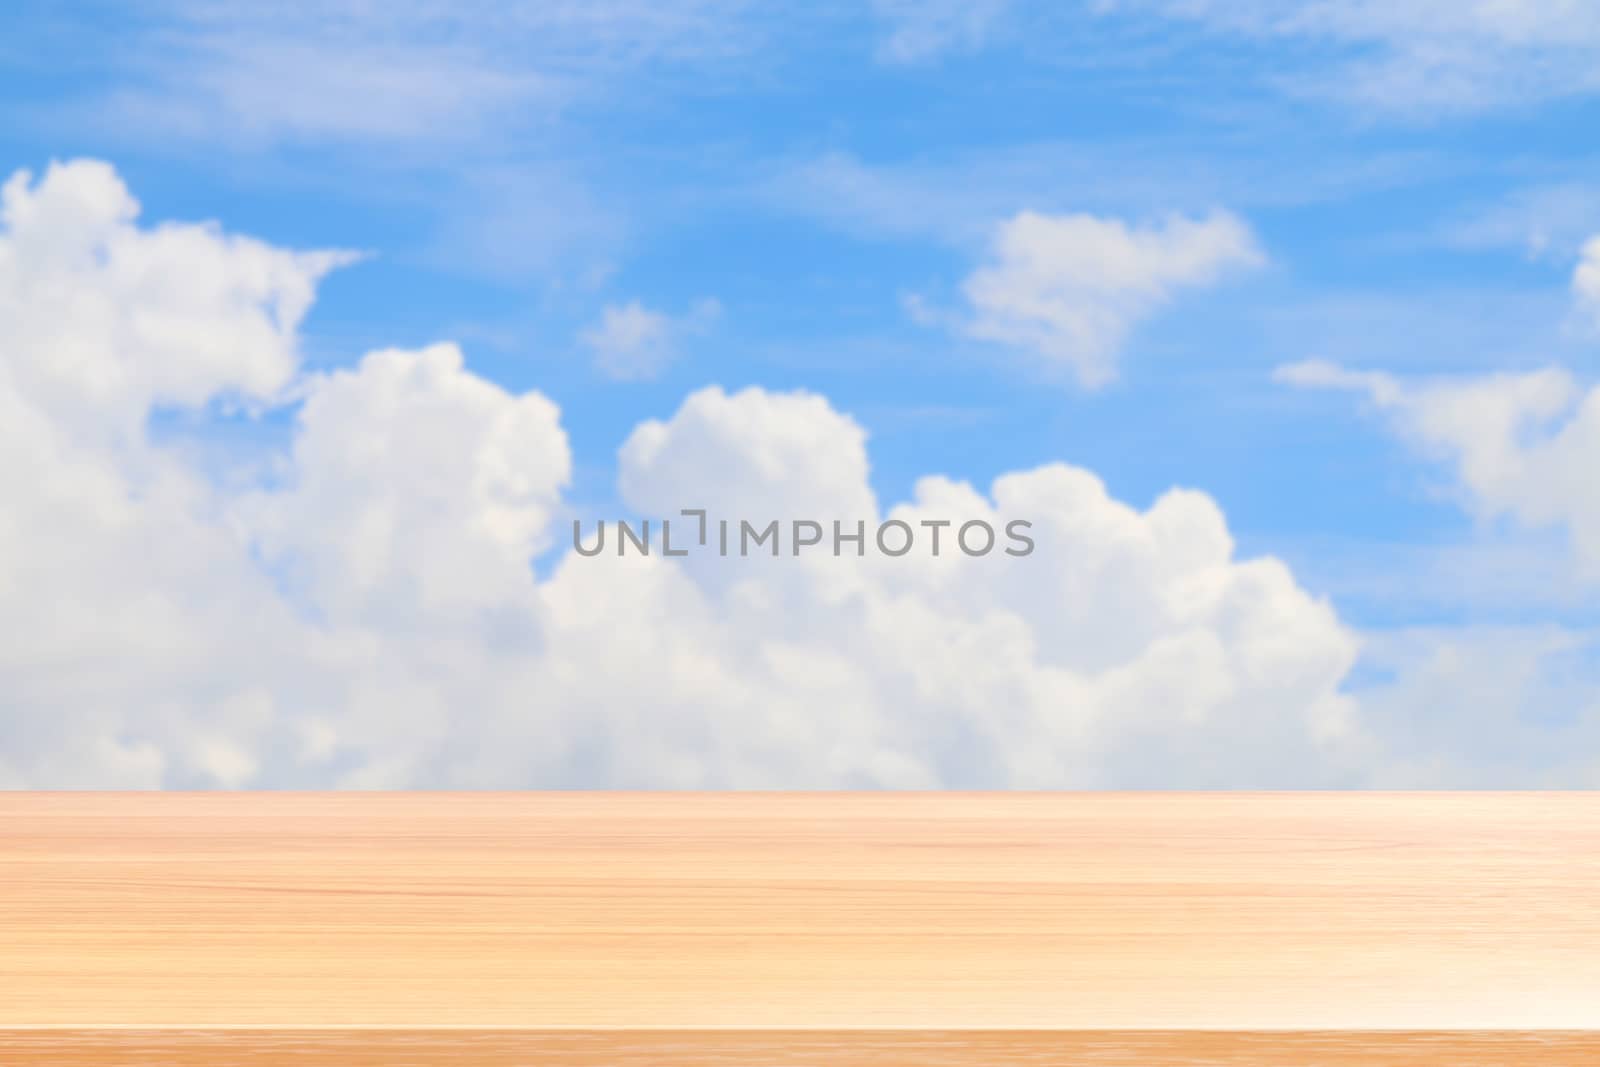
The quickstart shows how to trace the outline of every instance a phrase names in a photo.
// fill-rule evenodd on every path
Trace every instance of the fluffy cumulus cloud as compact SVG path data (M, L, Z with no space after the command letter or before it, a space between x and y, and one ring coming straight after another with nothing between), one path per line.
M704 333L721 315L720 303L708 298L699 301L682 316L673 316L647 308L637 301L605 307L599 322L582 332L579 339L592 354L596 368L607 377L621 381L643 380L657 377L676 356L682 340Z
M1479 781L1482 762L1426 710L1484 690L1489 659L1415 639L1387 649L1405 670L1363 696L1348 690L1364 641L1274 558L1240 559L1218 506L1203 493L1175 489L1141 510L1113 498L1093 473L1063 463L1004 475L984 489L936 476L886 507L870 489L867 433L820 395L709 388L692 394L669 417L640 424L622 445L617 463L622 504L648 516L676 516L683 507L718 515L946 530L945 551L742 558L586 557L565 550L571 458L558 410L548 399L488 382L448 343L413 351L372 351L349 367L311 374L300 364L295 331L337 253L288 253L208 226L148 226L112 170L83 162L7 183L0 231L0 786L658 787L1305 786ZM1480 715L1510 755L1486 776L1500 782L1593 781L1570 742L1594 735L1597 710L1556 707L1552 723ZM1549 680L1568 670L1590 670L1592 647L1557 631L1527 641L1517 677L1496 676L1507 702L1567 691ZM952 546L950 526L1028 519L1036 550L971 557ZM260 411L286 427L281 442L220 449L219 418ZM1537 380L1515 390L1524 408L1552 418L1569 387ZM1444 436L1483 418L1468 395L1426 424ZM1494 450L1472 460L1484 485L1511 492ZM152 419L186 411L197 436L152 432Z
M1142 512L1111 499L1093 474L1055 465L1000 478L987 492L941 478L923 479L910 502L881 510L868 488L866 438L859 426L814 395L708 389L690 397L671 419L643 424L621 449L621 485L627 502L645 514L675 516L683 506L731 516L865 520L869 531L886 518L923 530L926 522L1030 518L1039 548L1033 556L968 558L953 548L889 559L875 553L770 558L608 561L567 557L545 588L557 603L551 655L566 685L560 707L585 709L573 722L605 736L587 749L612 761L606 780L754 786L854 785L937 786L1339 781L1353 773L1363 739L1338 685L1356 654L1356 638L1275 560L1237 561L1221 514L1204 495L1175 491Z
M295 369L292 330L310 305L318 277L349 257L336 253L294 254L197 226L166 226L144 231L133 225L139 207L105 165L88 162L53 168L36 186L28 173L15 174L0 190L0 222L7 236L0 250L0 321L11 357L4 364L9 386L62 431L130 438L151 408L159 405L196 406L222 395L245 401L265 401L289 382Z
M524 578L529 557L542 547L570 469L570 457L556 406L538 394L512 396L464 369L462 353L450 344L413 352L385 351L368 354L357 368L308 380L284 484L240 502L264 558L292 577L319 610L336 617L458 617L464 611L496 605Z
M1424 450L1452 464L1466 506L1485 519L1507 518L1524 527L1558 527L1568 533L1579 573L1588 580L1600 580L1600 481L1594 474L1600 466L1600 387L1582 388L1569 373L1556 369L1417 383L1376 372L1352 372L1332 364L1312 361L1279 369L1279 380L1302 387L1349 389L1366 394L1376 406L1392 415L1402 432Z
M1131 329L1180 290L1213 284L1230 271L1259 264L1263 257L1248 226L1225 211L1198 218L1175 216L1150 225L1131 226L1121 220L1082 214L1054 216L1025 211L1001 224L993 237L988 260L965 281L964 290L972 311L963 328L972 336L1021 348L1053 369L1071 374L1085 387L1102 386L1115 376L1117 357Z
M1062 465L1009 474L985 491L941 478L924 479L911 500L885 510L871 494L863 429L814 394L701 390L668 419L641 424L620 450L621 497L646 514L699 506L734 515L856 520L1031 519L1038 550L1027 558L962 554L698 560L560 554L542 577L529 560L568 532L562 493L572 464L556 407L537 393L514 394L473 374L454 346L370 353L348 369L309 374L299 366L295 331L335 253L291 254L205 226L139 226L136 205L108 167L79 162L8 182L0 251L0 483L0 614L0 783L11 786L862 786L1338 783L1356 772L1365 737L1340 684L1357 652L1356 636L1273 559L1238 560L1219 509L1204 494L1174 491L1142 511L1114 500L1092 473ZM291 424L283 445L235 464L149 430L153 414L189 410L199 422L231 409L280 410Z
M1415 628L1365 635L1362 673L1375 681L1353 692L1368 727L1383 736L1386 756L1374 769L1377 780L1397 787L1589 788L1600 780L1596 744L1600 737L1600 630L1591 625L1534 624L1500 625L1467 622L1456 626ZM1600 577L1600 404L1600 387L1585 388L1561 369L1420 381L1314 361L1281 367L1276 377L1295 387L1354 391L1365 396L1419 452L1448 466L1451 490L1461 506L1483 523L1504 524L1506 543L1518 547L1509 568L1487 557L1455 576L1458 583L1491 588L1509 575L1522 589L1530 576L1529 553L1544 559L1559 582L1584 602ZM1551 551L1550 538L1566 542L1567 551Z

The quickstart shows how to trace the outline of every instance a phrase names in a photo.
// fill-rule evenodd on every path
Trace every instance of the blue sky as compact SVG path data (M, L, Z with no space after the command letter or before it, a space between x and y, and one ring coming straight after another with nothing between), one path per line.
M1600 602L1565 561L1582 553L1588 502L1524 504L1463 475L1461 436L1433 434L1423 402L1390 410L1361 387L1299 388L1277 370L1311 360L1389 376L1408 390L1560 367L1582 388L1595 377L1600 330L1575 282L1585 241L1600 232L1600 165L1588 134L1600 126L1600 15L1581 3L1123 2L824 3L801 9L713 0L571 4L283 3L255 11L197 0L120 4L19 2L0 12L0 170L41 172L52 160L104 159L142 205L142 223L207 220L280 248L357 250L364 257L323 279L298 341L306 373L353 367L368 349L459 342L470 372L513 394L533 390L555 402L574 457L566 507L591 514L634 510L617 492L617 450L643 420L668 418L700 387L817 392L868 432L871 486L885 504L909 499L917 478L936 473L984 487L997 475L1059 461L1097 473L1113 498L1143 510L1174 485L1205 492L1225 516L1240 557L1276 556L1350 628L1395 636L1420 628L1562 633L1589 650ZM1236 225L1249 247L1204 251L1193 272L1101 290L1094 302L1131 300L1096 381L1079 375L1075 356L985 331L968 285L999 260L1002 228L1027 213L1161 235L1181 219ZM158 410L154 435L228 455L284 448L298 416L292 404L252 420ZM655 348L624 374L604 357L606 315L630 309ZM1111 270L1064 233L1065 256L1096 278ZM1578 702L1592 694L1579 652Z

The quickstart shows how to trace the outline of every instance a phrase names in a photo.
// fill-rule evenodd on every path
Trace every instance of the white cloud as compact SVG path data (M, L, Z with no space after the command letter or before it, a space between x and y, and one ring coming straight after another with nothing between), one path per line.
M1086 388L1104 385L1115 377L1117 357L1132 327L1183 289L1213 284L1231 270L1257 265L1264 259L1247 225L1228 213L1219 212L1200 218L1172 217L1151 225L1131 227L1121 220L1082 215L1053 216L1024 211L997 227L987 262L964 281L964 292L973 312L962 326L971 336L1024 349L1053 370L1069 372Z
M127 434L153 405L197 406L219 395L264 402L288 384L295 369L291 332L311 302L316 282L325 272L352 258L342 253L290 254L244 238L223 237L211 226L165 226L142 232L132 224L139 207L106 165L86 162L52 167L37 185L26 171L13 176L0 190L0 224L8 234L0 263L0 315L7 347L30 358L9 361L11 385L55 419L85 433Z
M1332 43L1344 50L1330 65L1320 56L1309 57L1283 82L1299 90L1343 99L1375 111L1420 116L1473 111L1600 91L1600 10L1586 0L1097 0L1100 12L1148 12L1204 24L1220 32L1270 39L1298 39L1317 44Z
M941 478L926 479L895 516L1031 517L1042 550L1029 559L819 560L813 567L697 568L662 559L564 558L541 580L527 562L552 537L571 460L554 405L536 394L514 395L471 374L454 347L372 353L352 369L308 376L296 370L294 327L330 257L283 253L206 228L136 227L131 203L108 168L79 163L12 185L0 256L5 272L0 483L11 505L0 519L1 628L11 636L0 654L0 779L9 785L1031 785L1338 781L1360 734L1337 687L1355 654L1355 637L1274 560L1237 561L1217 507L1200 493L1171 493L1146 512L1115 502L1090 473L1059 465L1002 477L988 494ZM636 508L707 506L748 514L800 508L875 521L864 432L819 396L698 392L671 419L643 424L621 450L621 490ZM232 391L265 405L300 396L289 445L264 483L203 477L181 451L152 443L142 423L155 403L203 404ZM109 436L82 406L101 380L123 430Z
M913 500L881 513L865 483L867 460L861 429L815 396L708 390L690 398L671 421L643 426L622 452L622 485L630 504L673 514L682 506L703 506L759 520L769 516L899 518L919 529L921 520L1030 517L1040 551L1024 560L968 560L957 553L896 560L818 557L808 568L783 559L741 572L733 584L698 583L728 627L729 651L745 646L760 665L745 679L751 713L776 705L814 729L871 731L851 743L874 745L843 780L871 781L867 767L893 767L897 784L1205 783L1236 775L1264 781L1277 775L1266 752L1292 753L1300 774L1333 781L1360 733L1336 687L1355 656L1356 642L1328 607L1304 593L1276 560L1237 561L1221 514L1204 494L1173 491L1143 513L1113 500L1093 474L1062 465L1006 475L986 493L937 476L920 481ZM765 772L793 779L794 769L774 765ZM701 658L719 643L704 640L693 647Z
M1383 372L1365 372L1348 370L1340 365L1321 360L1312 360L1280 366L1274 372L1274 381L1305 389L1334 389L1365 392L1380 406L1391 407L1400 403L1404 395L1401 385L1394 377Z
M555 405L536 393L514 394L471 373L454 346L371 353L350 369L308 375L298 365L295 330L319 277L338 257L288 253L204 227L138 227L133 204L108 167L78 163L9 184L0 248L0 625L0 786L669 786L1300 786L1468 778L1485 744L1372 719L1343 688L1362 641L1276 559L1239 559L1219 507L1201 492L1173 490L1142 511L1113 499L1093 473L1059 464L1003 475L987 491L937 476L920 481L911 500L885 510L872 494L864 430L817 395L701 390L669 418L643 423L621 449L618 479L627 504L650 513L703 505L756 518L806 509L847 519L1030 518L1038 549L1032 556L772 559L741 568L650 558L562 556L547 576L535 575L529 557L566 534L562 494L572 463ZM144 423L158 404L202 408L230 395L293 415L286 448L272 448L266 476L203 473L195 452L152 441ZM1484 715L1538 759L1589 728ZM1501 778L1547 773L1542 763L1506 765ZM1557 642L1528 645L1538 657L1572 652Z
M36 183L20 174L6 184L0 231L0 492L7 503L0 515L0 689L0 784L109 786L184 781L182 767L229 768L219 780L237 781L240 763L222 756L228 743L270 749L272 732L293 729L259 714L261 686L280 676L272 662L291 648L296 626L226 520L224 504L194 470L149 442L144 425L157 404L194 408L228 396L266 404L290 386L296 367L294 332L321 275L339 256L291 254L199 226L135 227L136 205L108 167L90 162L53 167Z
M1580 312L1596 329L1600 329L1600 235L1587 241L1582 250L1580 262L1575 270L1572 282L1573 293Z
M683 338L703 333L721 314L720 306L715 300L703 299L682 316L673 316L646 308L637 300L605 307L599 322L581 333L580 340L593 354L595 365L607 377L621 381L643 380L657 377L677 355L679 343Z
M1592 788L1600 779L1600 634L1550 625L1476 626L1405 629L1368 638L1364 659L1369 670L1387 677L1357 693L1367 720L1385 733L1392 756L1374 770L1377 785L1393 788L1526 789Z
M1351 390L1366 396L1421 453L1449 464L1462 506L1482 521L1510 520L1510 530L1488 532L1465 554L1435 548L1414 561L1416 570L1442 569L1458 591L1472 589L1516 608L1556 600L1557 585L1579 606L1593 599L1584 593L1600 576L1600 386L1585 390L1567 373L1557 369L1416 382L1315 361L1278 368L1277 380L1302 388ZM1600 734L1600 630L1551 624L1493 625L1479 623L1368 634L1362 666L1384 679L1353 691L1368 727L1385 738L1386 758L1374 768L1379 784L1408 788L1588 788L1600 779L1600 762L1594 755ZM1546 542L1553 536L1567 541L1568 551Z
M1501 374L1415 384L1381 373L1354 373L1330 364L1311 362L1280 368L1278 379L1302 387L1351 389L1362 392L1395 417L1402 431L1422 448L1451 462L1468 506L1485 519L1507 517L1526 527L1560 527L1568 532L1579 571L1589 579L1600 579L1600 481L1594 474L1600 463L1600 386L1584 390L1564 371L1552 369L1520 374Z
M498 605L525 579L529 558L548 544L547 531L570 473L571 461L557 406L538 394L513 396L466 371L460 350L446 343L416 352L384 351L368 354L355 369L309 378L283 485L243 503L262 556L289 576L317 610L331 617L378 620L452 618L465 611Z
M824 397L801 392L776 394L752 387L731 396L714 385L691 394L670 422L649 420L639 425L620 449L620 487L627 502L643 511L672 514L680 507L704 507L730 514L740 507L758 515L870 516L877 512L876 500L867 485L869 469L865 431L851 419L834 411Z

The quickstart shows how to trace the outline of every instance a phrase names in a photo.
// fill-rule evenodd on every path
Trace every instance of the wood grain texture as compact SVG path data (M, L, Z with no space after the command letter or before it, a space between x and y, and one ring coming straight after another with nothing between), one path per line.
M675 795L559 794L0 794L0 1029L170 1028L649 1030L1173 1030L1600 1030L1600 794Z
M1048 1067L1517 1067L1591 1067L1600 1062L1600 1036L1592 1033L1367 1032L911 1031L305 1031L281 1030L187 1031L56 1030L0 1031L0 1065L22 1067L515 1067L548 1064L565 1067Z

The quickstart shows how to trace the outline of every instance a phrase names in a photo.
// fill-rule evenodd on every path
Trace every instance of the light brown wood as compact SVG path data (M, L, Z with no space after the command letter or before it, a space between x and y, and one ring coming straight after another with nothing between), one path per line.
M953 1030L1500 1030L1600 1028L1600 794L677 795L572 794L0 794L0 1029L104 1027Z
M578 1067L1092 1067L1587 1067L1600 1063L1600 1033L1382 1032L917 1031L298 1031L292 1030L208 1031L0 1031L0 1064L57 1067L528 1067L534 1063Z

